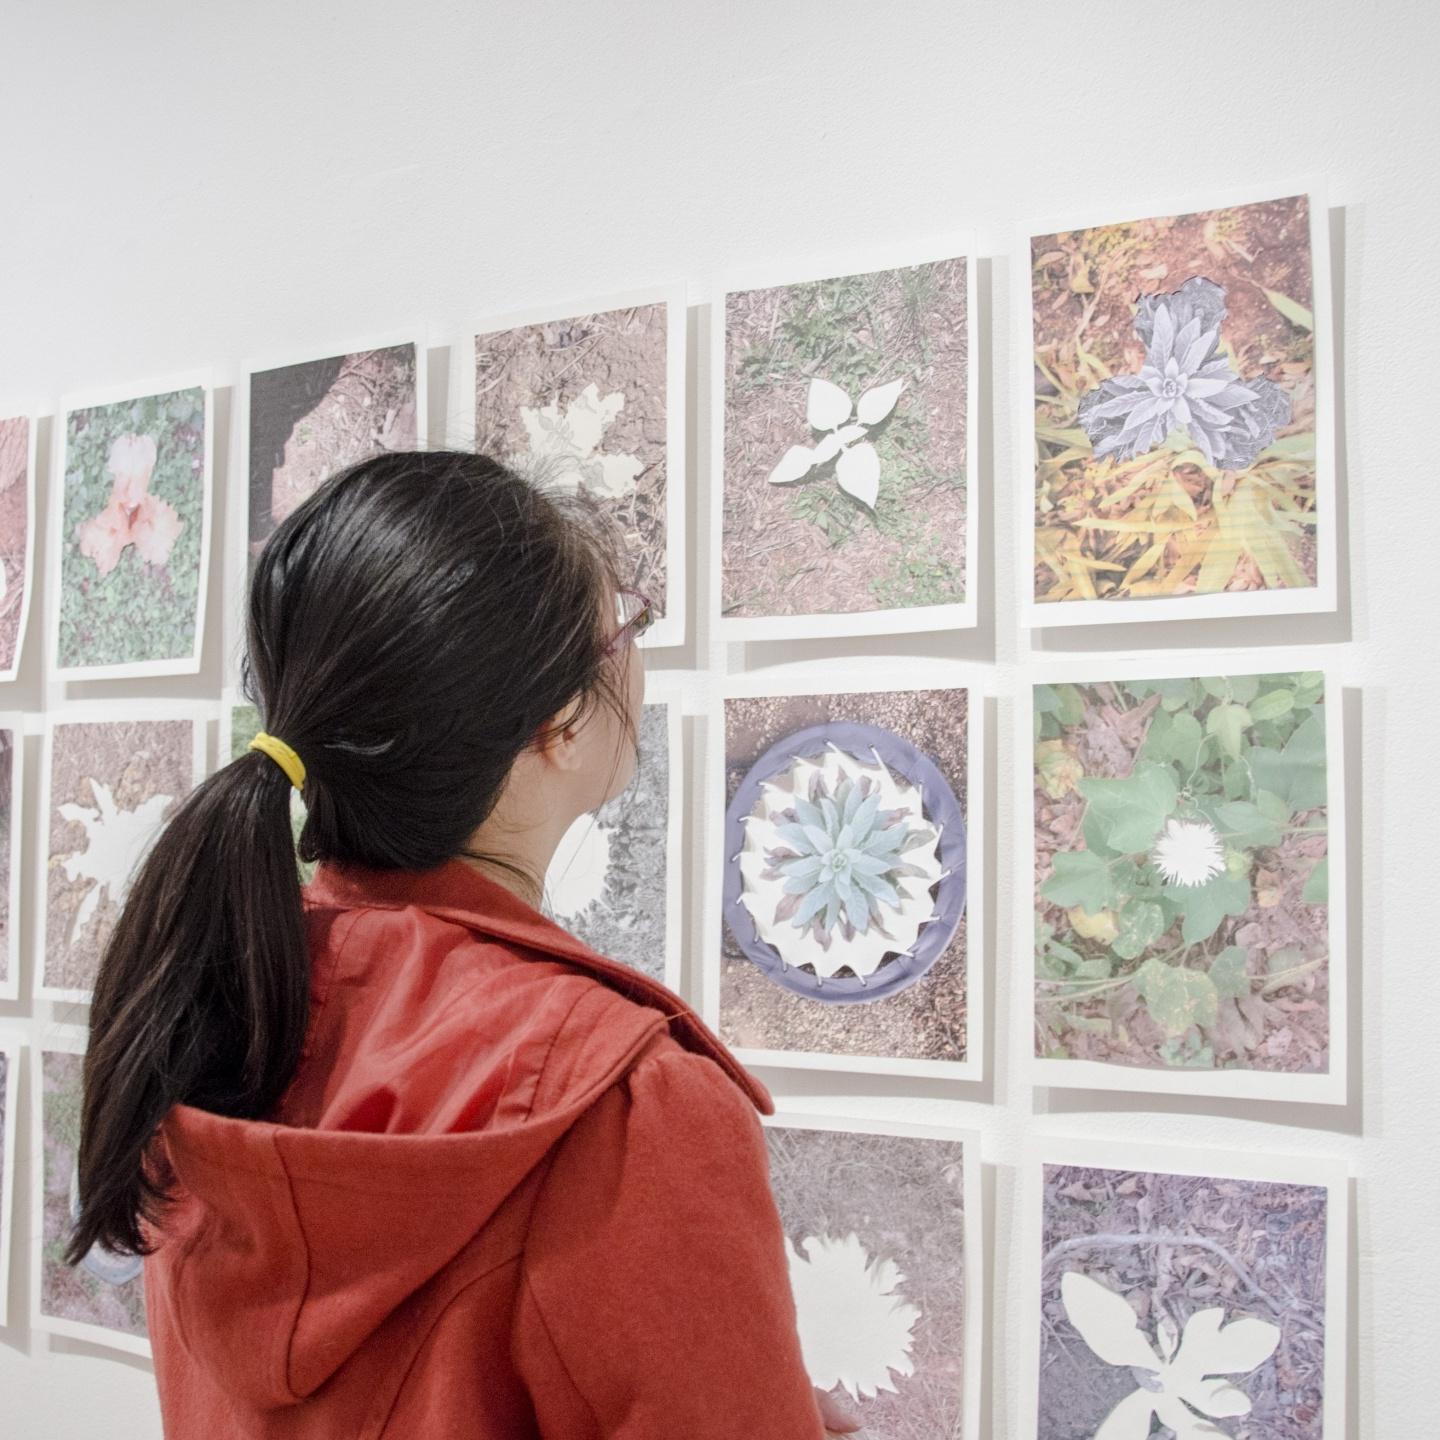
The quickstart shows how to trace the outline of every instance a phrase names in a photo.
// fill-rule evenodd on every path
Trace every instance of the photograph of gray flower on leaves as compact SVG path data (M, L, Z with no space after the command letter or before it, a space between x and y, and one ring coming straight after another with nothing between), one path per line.
M967 261L956 258L902 268L728 294L725 301L723 510L721 552L722 614L739 618L895 610L964 602L969 463Z

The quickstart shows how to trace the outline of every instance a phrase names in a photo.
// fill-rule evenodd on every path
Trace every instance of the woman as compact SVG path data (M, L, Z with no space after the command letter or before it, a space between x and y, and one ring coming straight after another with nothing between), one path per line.
M103 963L92 1006L72 1263L95 1245L145 1255L147 1307L166 1433L186 1440L231 1437L740 1437L803 1440L844 1419L823 1411L802 1367L784 1248L757 1115L771 1103L681 1000L636 972L601 958L539 913L544 872L569 823L621 791L631 777L644 674L634 643L649 604L619 588L612 554L580 502L547 495L484 457L386 454L339 473L279 527L258 560L249 600L247 686L267 726L252 749L205 781L180 807L139 872ZM289 818L292 785L308 808L299 852L320 866L302 891Z

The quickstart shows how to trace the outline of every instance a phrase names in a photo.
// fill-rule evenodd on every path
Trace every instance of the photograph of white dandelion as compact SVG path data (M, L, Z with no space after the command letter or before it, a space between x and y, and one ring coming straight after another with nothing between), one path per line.
M62 408L59 472L52 490L50 589L51 647L57 679L99 679L192 673L198 670L203 632L211 514L212 396L204 376L94 396L67 398Z
M974 625L975 441L975 368L969 365L976 268L968 239L956 238L847 265L727 276L712 333L714 471L724 482L714 487L713 538L720 632L735 640L913 631Z
M974 1136L945 1128L782 1113L766 1122L772 1184L783 1226L803 1359L813 1383L857 1411L869 1440L977 1440L979 1409L979 1323L983 1283L980 1269L979 1148Z
M554 308L487 319L472 326L460 346L460 384L463 402L473 407L472 444L479 451L558 491L586 495L623 536L630 563L629 584L652 600L658 618L641 643L649 649L684 642L684 535L685 531L684 398L686 303L684 287L673 285Z
M1021 1431L1040 1440L1147 1440L1154 1432L1184 1440L1323 1440L1342 1435L1347 1179L1336 1161L1265 1156L1254 1159L1070 1140L1037 1143L1025 1178L1026 1288L1038 1312L1029 1330L1033 1384L1026 1387L1028 1418Z
M37 426L33 414L13 414L8 407L0 407L0 683L16 679L34 584L33 547L35 528L35 459Z
M118 1254L96 1245L76 1267L67 1266L62 1257L80 1207L77 1164L80 1130L85 1032L77 1027L49 1026L41 1044L35 1047L31 1078L31 1166L33 1242L31 1288L31 1323L34 1330L88 1341L138 1355L150 1355L141 1258Z
M19 994L21 842L24 832L22 812L23 796L24 716L18 713L0 714L0 999L13 999Z
M1018 249L1028 262L1015 268L1022 455L1029 477L1017 494L1025 554L1020 569L1023 620L1033 626L1334 609L1336 601L1332 380L1330 372L1328 214L1321 196L1315 191L1227 198L1178 212L1025 227Z
M1020 743L1033 758L1020 804L1033 821L1033 908L1023 919L1034 931L1032 1080L1047 1085L1139 1089L1342 1103L1345 1099L1344 841L1340 693L1322 670L1194 676L1127 660L1098 680L1093 666L1049 669L1032 679Z
M679 696L651 679L639 723L637 770L627 790L594 812L577 818L564 837L552 860L545 882L544 910L563 927L605 957L625 963L678 990L680 978L681 909L679 899L682 790Z
M46 716L41 811L46 829L45 863L40 868L37 908L42 917L37 994L43 998L87 1001L100 961L137 868L170 815L204 774L205 722L199 708L116 702Z
M933 687L915 690L899 667L799 667L728 680L710 721L710 790L717 813L709 863L710 930L717 948L706 956L702 989L706 1014L747 1063L968 1079L980 1075L979 1030L968 1018L979 1011L980 968L968 964L984 891L979 878L984 847L971 828L981 814L979 752L982 711L963 666L935 663Z
M17 1181L17 1113L23 1043L19 1032L0 1031L0 1327L8 1324L8 1289L13 1231L14 1198Z

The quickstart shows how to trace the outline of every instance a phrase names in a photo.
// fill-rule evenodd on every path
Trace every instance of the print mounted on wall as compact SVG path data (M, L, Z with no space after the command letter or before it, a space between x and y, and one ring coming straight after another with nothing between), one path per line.
M684 285L669 285L570 305L487 319L470 328L459 346L460 391L474 419L471 434L475 448L560 492L587 496L622 537L631 568L629 583L655 603L657 620L641 643L646 649L684 643L685 453L684 427L686 296Z
M20 944L20 884L22 867L24 718L21 713L0 714L0 999L15 999L19 992Z
M164 824L204 773L206 708L162 702L109 702L72 708L45 717L41 810L45 833L45 863L38 868L39 957L36 993L39 998L86 1002L136 869Z
M639 723L637 772L624 792L595 811L578 818L563 837L546 876L545 912L601 955L633 966L678 991L681 980L681 809L683 790L679 693L651 677Z
M1200 677L1128 658L1105 669L1053 667L1031 687L1030 723L1019 752L1034 757L1020 802L1033 824L1033 912L1023 916L1024 930L1034 929L1032 1079L1039 1084L1345 1103L1346 1095L1345 840L1340 683L1327 672L1250 673L1240 668Z
M712 525L720 634L734 640L917 631L973 625L976 525L975 367L970 364L975 290L974 248L965 236L917 249L870 258L862 265L726 277L712 331L712 422L714 490Z
M237 690L224 691L221 705L219 735L219 762L222 766L244 755L261 727L258 709ZM290 797L290 811L292 834L297 845L308 814L300 792L292 787ZM302 884L308 883L314 874L315 863L297 860Z
M62 408L59 468L52 495L49 587L52 653L57 679L97 679L193 673L198 670L204 626L211 503L212 409L207 377L194 377L67 400Z
M1336 603L1336 536L1327 210L1317 189L1305 193L1272 192L1135 219L1025 228L1016 269L1019 447L1026 479L1016 486L1022 621L1033 626L1333 610Z
M32 1232L31 1321L34 1330L88 1341L144 1357L151 1355L146 1323L142 1259L94 1246L78 1266L64 1264L63 1253L80 1208L78 1165L85 1031L77 1027L57 1026L47 1029L43 1043L36 1046L31 1081L32 1108L31 1137Z
M856 1411L870 1440L909 1440L932 1436L978 1440L983 1286L979 1138L947 1127L783 1113L765 1121L772 1185L784 1229L803 1357L813 1383Z
M23 1043L18 1033L0 1030L0 1328L8 1324L8 1291L16 1179L17 1117Z
M1021 1435L1040 1440L1146 1440L1155 1422L1180 1440L1340 1440L1345 1421L1347 1178L1343 1164L1326 1159L1226 1154L1069 1139L1038 1142L1031 1151L1022 1210L1027 1321Z
M33 413L16 414L8 407L0 406L0 682L13 681L18 673L33 588L33 543L35 527L35 462L37 423Z
M983 845L972 829L982 814L982 704L962 665L930 660L931 687L916 690L894 666L797 666L729 681L710 721L710 793L718 822L709 838L709 910L704 999L707 1016L746 1063L979 1079L982 968L968 963L980 932Z

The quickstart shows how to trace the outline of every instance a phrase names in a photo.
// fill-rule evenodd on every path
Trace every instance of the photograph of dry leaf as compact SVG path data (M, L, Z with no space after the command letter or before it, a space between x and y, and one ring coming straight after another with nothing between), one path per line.
M417 443L417 360L415 344L404 344L258 371L250 375L249 436L249 552L252 562L275 527L333 473L379 452L413 450Z
M31 579L27 571L31 517L29 513L28 479L31 421L23 417L0 419L0 675L14 670L18 657L24 596Z
M1145 1440L1153 1434L1200 1440L1321 1440L1323 1431L1327 1233L1327 1192L1323 1186L1163 1174L1072 1166L1044 1167L1037 1440Z
M668 306L663 302L589 314L475 336L475 449L556 490L586 493L622 533L633 568L630 584L654 601L658 616L667 613L668 556L667 487L672 461L667 452Z
M1316 514L1313 284L1309 203L1303 196L1032 237L1036 472L1034 598L1043 602L1148 598L1311 587L1317 584L1316 526L1332 520Z
M50 757L50 812L46 820L48 838L45 891L45 938L43 984L52 989L90 991L134 873L165 821L196 783L193 754L194 722L188 720L136 721L59 723L54 726Z
M64 1264L63 1253L79 1207L77 1160L80 1131L83 1056L76 1054L47 1051L42 1054L43 1214L37 1218L42 1225L40 1291L41 1315L141 1338L147 1334L141 1258L117 1255L96 1245L76 1268Z
M729 925L722 923L718 1028L728 1044L764 1050L958 1062L967 1059L967 919L961 915L949 943L920 978L886 994L885 984L902 951L901 942L866 953L865 979L882 991L880 998L837 1004L785 987L741 950ZM962 689L736 698L724 701L726 784L725 804L729 805L750 768L774 743L807 727L846 721L878 727L909 743L931 760L962 809L967 806L968 694ZM853 967L834 969L797 929L794 962L845 979ZM848 925L843 906L829 906L818 889L816 918L829 928L832 946L841 942ZM893 901L880 906L885 933L895 934L905 916ZM926 915L934 913L939 876L923 875ZM932 815L915 814L916 840L923 840ZM880 823L892 823L899 810L879 812ZM928 845L900 857L909 861L934 848Z
M1034 781L1036 932L1036 1054L1047 1059L1080 1059L1128 1066L1308 1073L1328 1071L1331 1047L1326 698L1321 672L1036 685L1034 692Z
M726 295L725 310L722 614L738 617L838 614L959 603L966 597L967 451L967 261L957 258L909 267Z
M862 1440L940 1440L960 1433L965 1378L964 1153L960 1142L916 1137L774 1126L767 1127L773 1189L784 1227L804 1361L814 1384L856 1409L863 1424Z
M663 982L666 974L670 757L668 743L668 706L647 703L640 716L637 769L628 789L592 813L580 816L567 831L555 853L545 881L545 911L562 926L604 956L628 964Z

